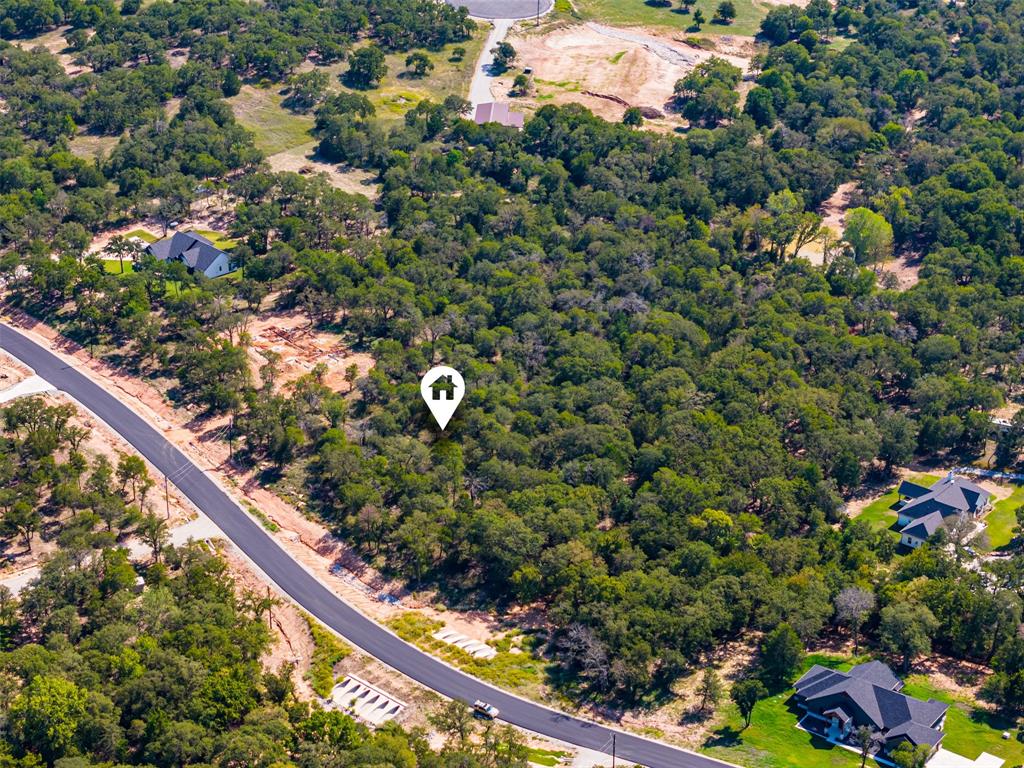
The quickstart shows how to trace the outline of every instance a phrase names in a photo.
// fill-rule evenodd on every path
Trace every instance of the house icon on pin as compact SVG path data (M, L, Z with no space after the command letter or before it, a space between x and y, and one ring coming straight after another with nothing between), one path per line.
M433 400L453 400L454 398L456 385L450 375L442 375L435 380L430 386Z

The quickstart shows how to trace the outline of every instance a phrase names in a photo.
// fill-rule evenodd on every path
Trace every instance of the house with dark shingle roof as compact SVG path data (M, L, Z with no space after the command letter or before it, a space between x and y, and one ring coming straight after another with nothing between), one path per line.
M961 516L975 518L987 511L991 503L991 494L979 486L950 472L947 476L929 488L906 480L901 483L898 489L899 500L897 525L900 529L900 541L911 548L917 548L949 521Z
M194 232L176 232L172 235L147 245L145 250L161 261L176 260L183 262L191 271L199 271L211 278L221 276L231 271L230 257L226 252L218 248L208 239Z
M915 746L926 745L934 752L944 738L943 727L948 705L932 699L924 701L902 693L903 684L886 664L873 660L843 672L815 665L796 682L794 700L797 706L806 713L801 722L811 719L809 730L821 733L829 740L854 746L856 731L867 726L875 735L876 750L887 754L905 741Z

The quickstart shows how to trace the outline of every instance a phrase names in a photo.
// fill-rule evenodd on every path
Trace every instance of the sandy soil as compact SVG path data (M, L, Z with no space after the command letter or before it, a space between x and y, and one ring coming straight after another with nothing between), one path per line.
M357 367L359 377L365 376L373 366L373 359L370 354L353 352L346 347L338 335L318 330L309 326L308 318L297 311L265 313L253 320L246 329L252 339L252 346L249 351L253 375L258 381L260 368L266 363L265 352L272 351L280 355L275 389L279 390L299 377L308 373L318 364L325 364L329 368L323 383L337 391L348 392L349 386L344 377L345 369L354 363Z
M91 72L93 68L84 64L77 64L73 61L77 54L63 52L67 50L67 42L63 36L72 29L69 25L65 25L33 38L28 38L23 40L11 41L16 45L25 50L31 50L37 47L42 47L55 56L68 76L76 76L86 72Z
M529 96L513 99L521 109L536 109L545 104L581 103L603 118L618 121L628 106L650 107L661 111L666 117L647 121L646 127L665 130L687 125L672 109L673 86L698 63L716 54L747 70L749 58L742 38L734 38L717 53L701 50L643 30L623 30L590 23L551 29L543 34L515 33L508 39L517 50L519 64L533 68L534 92ZM507 100L515 71L493 81L492 94L496 100Z
M920 278L921 259L916 256L903 256L884 263L880 265L881 276L892 275L893 284L896 290L904 291L916 284Z
M0 390L5 390L12 386L27 378L33 374L31 370L17 361L4 355L0 355Z
M331 185L338 189L351 194L361 194L371 199L377 198L378 190L374 174L356 169L343 171L336 165L320 160L315 153L315 144L311 143L303 146L281 152L267 157L267 163L274 172L295 172L303 175L324 174Z

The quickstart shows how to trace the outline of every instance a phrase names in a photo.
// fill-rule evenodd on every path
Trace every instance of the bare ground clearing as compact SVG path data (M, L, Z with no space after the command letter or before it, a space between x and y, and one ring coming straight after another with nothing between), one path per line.
M338 189L351 194L361 194L371 199L377 198L378 192L374 174L358 169L343 170L336 165L320 159L316 152L316 142L312 142L283 151L267 157L267 162L273 172L295 172L303 175L324 174L331 185Z
M356 364L359 378L365 376L374 365L371 354L351 351L337 334L322 331L310 326L307 318L297 311L262 313L246 327L252 342L249 352L254 377L259 377L259 370L267 361L267 351L279 354L278 374L275 378L275 388L280 389L303 375L310 373L317 364L324 364L328 368L323 384L342 393L348 391L349 385L344 378L346 368Z
M581 103L605 119L620 121L627 105L657 109L666 116L646 122L647 127L667 131L686 126L686 122L672 108L674 84L700 62L716 54L746 71L754 44L735 36L715 52L688 46L669 37L657 35L641 29L624 30L589 23L554 28L537 35L525 30L514 33L509 40L518 52L518 64L533 69L534 93L513 99L521 108L536 109L545 104ZM492 93L496 100L507 100L515 73L511 71L493 82Z

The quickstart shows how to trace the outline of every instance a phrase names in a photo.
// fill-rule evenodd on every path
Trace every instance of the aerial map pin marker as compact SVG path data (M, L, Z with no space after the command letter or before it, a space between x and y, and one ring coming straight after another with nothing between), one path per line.
M464 380L459 372L448 366L436 366L428 371L421 381L421 395L441 429L444 430L464 396L465 390Z

